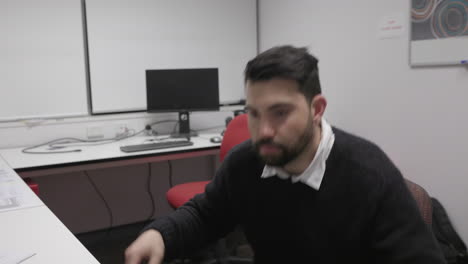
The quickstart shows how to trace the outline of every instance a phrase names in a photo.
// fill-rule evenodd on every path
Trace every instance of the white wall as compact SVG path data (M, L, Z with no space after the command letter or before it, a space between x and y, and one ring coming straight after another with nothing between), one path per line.
M323 91L329 102L326 115L332 124L372 140L382 147L397 165L405 176L421 185L433 196L439 199L447 209L455 227L465 241L468 242L468 212L467 208L468 170L466 163L468 159L468 125L467 121L468 107L465 101L468 97L468 68L459 66L443 67L409 68L409 20L410 0L357 0L353 1L305 0L260 0L259 37L261 51L279 44L290 44L309 47L310 52L318 57ZM378 26L382 18L390 15L403 15L406 31L398 38L378 39Z

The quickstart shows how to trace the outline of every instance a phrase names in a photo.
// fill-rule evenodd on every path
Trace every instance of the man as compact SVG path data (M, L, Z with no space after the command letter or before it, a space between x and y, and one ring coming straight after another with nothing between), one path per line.
M255 255L255 263L389 263L428 264L444 262L430 230L424 222L400 172L377 146L366 140L331 127L323 117L327 102L321 93L316 59L303 48L280 46L263 52L247 64L245 71L246 101L251 139L235 147L224 161L215 178L207 187L204 193L196 197L167 217L155 220L126 251L126 264L136 264L147 258L150 264L161 263L164 258L169 259L191 253L200 247L225 235L237 225L242 227Z

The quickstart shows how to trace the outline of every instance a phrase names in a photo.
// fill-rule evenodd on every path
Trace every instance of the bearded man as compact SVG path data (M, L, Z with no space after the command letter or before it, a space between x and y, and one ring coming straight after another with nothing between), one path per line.
M203 246L222 237L239 225L243 230L254 252L254 262L260 264L285 263L390 263L429 264L444 263L443 257L429 228L424 222L400 172L380 148L368 141L331 126L323 116L328 103L321 91L316 58L309 54L307 49L288 46L279 46L265 51L248 62L245 71L246 108L251 139L235 147L221 165L213 181L208 184L204 193L196 196L169 216L156 219L126 251L126 264L136 264L145 259L151 264L155 264L191 253Z

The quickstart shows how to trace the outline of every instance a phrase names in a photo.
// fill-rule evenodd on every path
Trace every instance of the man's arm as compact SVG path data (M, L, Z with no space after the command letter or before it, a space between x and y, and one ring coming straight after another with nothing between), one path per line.
M215 177L206 187L205 193L197 195L191 200L166 217L158 218L145 228L142 236L149 230L156 230L160 233L163 240L164 256L165 260L189 255L195 251L225 235L234 228L236 221L232 211L232 203L230 195L229 172L229 162L228 157L222 164ZM149 244L145 241L137 244L139 248L143 248Z
M144 232L126 249L125 254L125 264L140 264L144 260L148 260L148 264L161 264L164 256L164 243L161 234L157 231L153 229Z

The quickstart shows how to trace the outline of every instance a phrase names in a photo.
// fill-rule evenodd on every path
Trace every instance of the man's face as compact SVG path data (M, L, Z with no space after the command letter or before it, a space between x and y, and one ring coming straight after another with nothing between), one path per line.
M268 165L279 166L283 166L297 158L310 144L314 136L313 123L312 121L313 111L303 94L299 92L297 81L278 79L272 79L274 80L252 82L248 81L246 85L246 108L248 113L249 129L254 146L258 154Z

